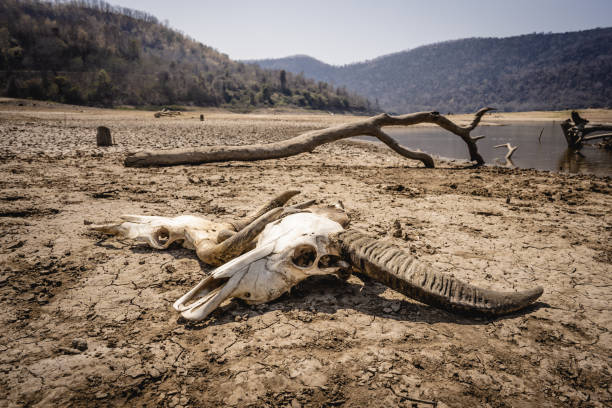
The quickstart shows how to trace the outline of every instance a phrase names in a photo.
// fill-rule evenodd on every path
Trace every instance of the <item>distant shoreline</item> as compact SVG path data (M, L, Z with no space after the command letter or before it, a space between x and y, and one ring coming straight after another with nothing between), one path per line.
M507 122L513 122L562 121L569 118L571 112L575 110L592 122L603 123L612 123L612 109L578 108L574 109L547 111L533 111L503 112L493 111L485 115L479 126L496 126L503 125ZM224 108L212 107L184 106L184 114L199 116L199 114L214 113L222 115L246 115L252 117L263 117L289 115L312 116L318 117L323 116L332 116L338 118L346 117L348 123L352 119L360 120L369 115L357 115L349 113L335 113L326 111L291 108L259 108L249 112L243 113L234 112ZM7 107L28 110L35 108L39 110L48 109L52 110L79 111L85 112L90 111L104 111L111 110L115 112L141 112L146 115L154 110L146 110L135 107L99 108L87 106L63 104L50 101L16 98L0 97L0 112L5 111ZM444 115L454 122L472 121L473 113L465 113ZM430 124L419 124L413 126L437 126ZM403 112L400 114L406 114L414 112Z

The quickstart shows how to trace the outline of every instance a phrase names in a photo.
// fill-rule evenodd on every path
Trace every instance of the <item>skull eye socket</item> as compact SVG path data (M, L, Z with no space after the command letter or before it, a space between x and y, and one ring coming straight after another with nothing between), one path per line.
M293 254L291 258L292 263L296 266L302 268L306 268L311 267L314 263L316 259L317 255L316 248L310 245L300 245L295 248Z
M164 245L168 242L170 235L170 233L168 229L164 227L162 227L157 230L155 235L155 239L160 245Z

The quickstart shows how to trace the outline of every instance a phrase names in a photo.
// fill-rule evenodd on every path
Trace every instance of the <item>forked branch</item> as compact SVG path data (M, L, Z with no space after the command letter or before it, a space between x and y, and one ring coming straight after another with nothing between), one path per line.
M476 112L472 123L468 126L459 126L437 112L424 112L393 116L384 113L359 122L306 132L288 140L267 144L258 144L238 146L210 146L186 149L176 149L153 151L143 151L127 156L124 165L132 167L164 166L232 161L253 161L283 158L307 152L311 152L318 146L339 140L357 136L372 136L377 138L403 157L421 161L426 167L434 168L434 159L426 153L411 151L402 147L381 129L386 126L407 126L423 123L433 123L458 136L467 144L471 162L475 161L479 165L484 164L484 160L477 150L476 141L482 137L471 137L470 133L479 123L483 115L494 108L484 108Z
M498 148L505 147L509 150L508 151L505 157L506 160L511 160L511 158L515 151L517 150L519 146L513 146L509 143L505 143L507 144L502 144L494 146L494 148Z
M512 156L519 146L513 146L509 143L505 143L507 144L502 144L494 146L494 148L500 148L505 147L509 150L508 151L505 157L506 161L505 166L508 167L515 167L514 163L512 160Z

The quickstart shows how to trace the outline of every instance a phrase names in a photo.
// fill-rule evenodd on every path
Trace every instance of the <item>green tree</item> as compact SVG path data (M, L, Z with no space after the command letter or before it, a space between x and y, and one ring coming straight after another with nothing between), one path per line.
M19 96L19 86L18 86L16 78L13 76L11 76L8 82L7 91L7 96L15 98Z
M92 95L91 100L104 106L112 106L114 97L114 93L115 91L109 75L104 69L98 70L97 78L95 84L95 89Z
M273 102L271 98L271 92L269 87L268 86L264 86L262 89L262 102L266 103L273 104Z
M41 99L45 96L44 93L41 79L37 78L33 78L25 82L25 87L27 92L27 96L36 99Z
M129 41L128 47L127 58L132 61L138 60L140 58L140 54L141 46L140 41L137 39L133 39Z
M286 72L285 70L281 70L280 73L280 77L281 91L284 93L288 92L287 91L287 83Z

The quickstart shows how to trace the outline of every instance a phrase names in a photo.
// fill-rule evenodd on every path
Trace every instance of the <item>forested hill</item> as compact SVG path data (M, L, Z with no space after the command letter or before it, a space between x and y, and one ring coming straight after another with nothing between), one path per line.
M368 102L363 98L320 82L306 79L300 75L265 69L231 60L228 56L198 42L158 21L155 17L143 12L115 7L98 0L54 2L27 0L1 0L0 5L0 93L5 96L47 99L69 103L111 106L124 104L135 105L150 105L191 104L201 106L217 106L240 109L269 106L292 106L337 111L369 111Z
M295 56L282 59L252 61L265 68L283 69L293 72L303 72L307 77L344 86L379 103L384 110L404 113L434 109L444 112L469 112L486 105L494 106L501 110L514 111L596 107L612 107L612 28L557 34L532 34L506 38L473 38L439 43L380 57L370 61L338 67L328 65L307 56Z

